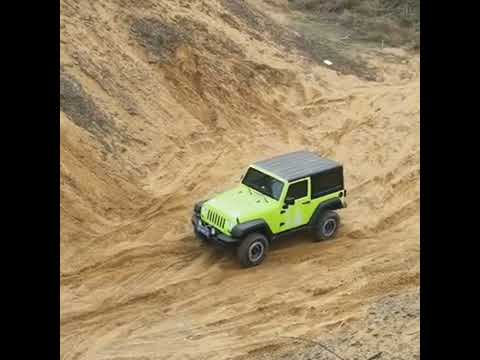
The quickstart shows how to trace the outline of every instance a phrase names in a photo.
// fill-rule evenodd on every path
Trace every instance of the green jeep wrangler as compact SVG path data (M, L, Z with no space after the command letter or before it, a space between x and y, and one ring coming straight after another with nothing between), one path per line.
M235 244L237 248L237 256L242 266L247 267L258 265L265 259L270 243L281 235L289 234L298 230L307 229L313 230L316 241L330 239L335 235L339 225L339 216L333 211L346 207L343 173L343 167L338 162L323 158L311 152L299 151L258 162L250 166L244 176L241 184L208 200L195 204L192 220L195 235L202 240L206 240L221 244Z

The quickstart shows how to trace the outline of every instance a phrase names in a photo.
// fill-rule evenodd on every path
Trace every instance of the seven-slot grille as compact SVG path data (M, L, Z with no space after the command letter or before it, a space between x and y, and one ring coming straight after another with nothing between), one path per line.
M226 219L222 216L217 213L211 209L209 209L211 208L207 209L207 215L206 217L208 221L217 227L221 229L223 229L225 224Z

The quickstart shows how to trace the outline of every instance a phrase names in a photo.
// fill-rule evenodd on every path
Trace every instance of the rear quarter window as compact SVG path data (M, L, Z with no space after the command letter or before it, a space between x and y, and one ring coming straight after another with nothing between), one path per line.
M311 176L311 190L312 198L316 198L334 192L342 190L344 185L343 178L343 167L339 167L322 173L316 174Z

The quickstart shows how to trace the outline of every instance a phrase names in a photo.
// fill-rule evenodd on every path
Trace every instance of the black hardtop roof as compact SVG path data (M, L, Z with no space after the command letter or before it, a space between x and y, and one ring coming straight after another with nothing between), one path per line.
M266 160L265 160L254 163L255 166L271 173L287 181L291 181L319 173L342 166L341 164L335 161L321 157L315 153L306 151L299 151L277 156Z

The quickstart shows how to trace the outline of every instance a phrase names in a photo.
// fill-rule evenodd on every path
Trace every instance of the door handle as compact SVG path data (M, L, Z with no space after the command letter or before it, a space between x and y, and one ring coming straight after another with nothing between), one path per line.
M306 201L301 204L309 204L310 202L311 201Z

